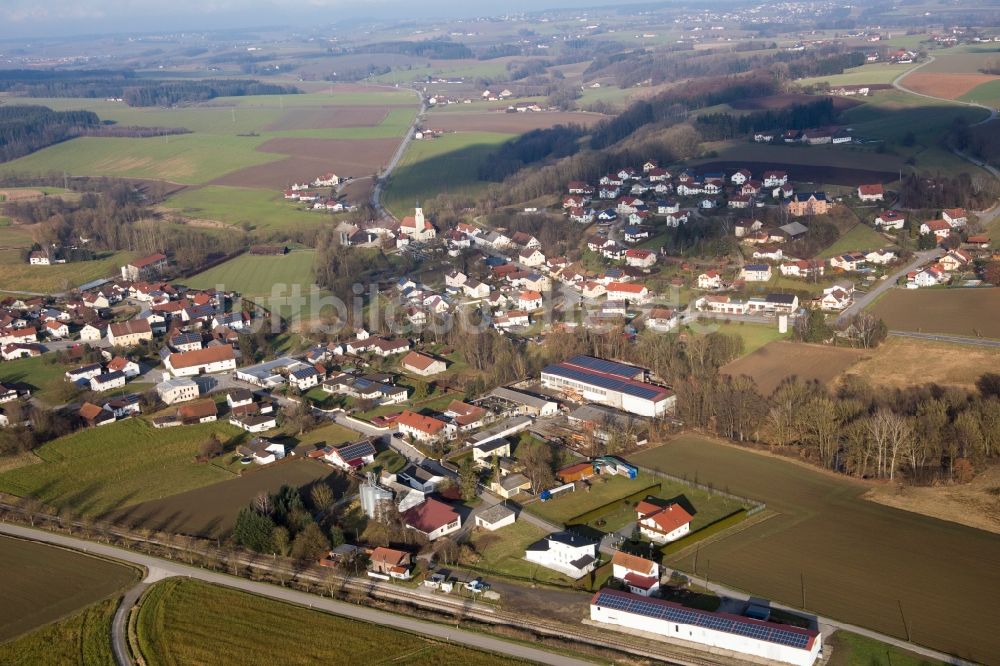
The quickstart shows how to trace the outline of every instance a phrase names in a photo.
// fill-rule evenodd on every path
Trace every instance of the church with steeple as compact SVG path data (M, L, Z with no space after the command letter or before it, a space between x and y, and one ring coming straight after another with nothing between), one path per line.
M421 242L430 240L436 237L436 231L430 222L426 220L423 211L418 202L413 216L407 216L402 219L400 225L400 233L404 236L413 241Z

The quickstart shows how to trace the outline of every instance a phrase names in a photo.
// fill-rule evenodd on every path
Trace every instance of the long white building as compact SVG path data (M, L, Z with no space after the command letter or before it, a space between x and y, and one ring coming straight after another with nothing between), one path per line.
M565 362L546 366L541 373L541 383L543 387L557 390L579 400L607 405L636 415L651 417L659 416L673 409L676 402L676 396L669 389L643 381L646 372L641 368L617 362L585 356L576 356Z
M817 631L724 613L704 611L685 607L680 604L619 591L606 589L596 593L591 601L591 620L655 634L667 639L695 643L716 650L725 650L798 666L812 666L820 654L822 637Z

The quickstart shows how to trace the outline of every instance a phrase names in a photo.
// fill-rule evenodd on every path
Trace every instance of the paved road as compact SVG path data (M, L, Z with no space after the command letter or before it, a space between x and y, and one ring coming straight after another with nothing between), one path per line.
M6 534L93 553L145 567L152 572L156 572L158 578L181 576L231 588L358 620L386 626L477 649L491 651L537 662L561 666L590 666L590 662L499 639L486 635L338 601L285 588L250 581L114 547L16 525L0 524L0 533Z
M877 281L873 287L866 293L856 297L853 303L838 315L837 322L841 323L849 317L861 312L872 303L883 293L889 289L894 288L898 279L913 270L940 257L944 252L940 249L935 249L915 253L913 260L884 279Z
M128 646L128 624L132 609L146 590L151 584L144 581L132 588L124 595L114 616L111 628L111 638L113 652L117 666L131 666L135 664Z
M1000 340L996 340L970 337L919 332L890 330L889 334L893 336L921 339L964 345L988 347L993 348L1000 348Z
M376 179L372 192L370 202L379 218L395 218L382 204L382 197L384 186L401 160L409 144L413 139L414 133L419 123L428 109L426 101L423 95L417 92L420 98L421 106L406 134L390 161L379 178Z

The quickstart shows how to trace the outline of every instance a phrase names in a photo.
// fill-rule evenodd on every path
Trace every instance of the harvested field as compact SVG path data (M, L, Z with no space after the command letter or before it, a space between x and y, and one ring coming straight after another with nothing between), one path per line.
M879 300L871 310L882 318L891 330L913 331L1000 339L1000 288L979 288L975 289L927 289L913 290L893 289Z
M287 111L278 119L265 127L265 131L275 131L372 127L376 126L383 122L389 113L390 107L384 106L325 106L323 107L292 109Z
M919 93L950 100L958 99L978 86L993 81L1000 80L1000 77L983 74L971 73L962 74L956 73L926 72L921 70L908 75L902 82L905 87Z
M1000 368L1000 349L995 349L891 336L875 350L867 350L859 362L849 368L845 373L873 378L873 383L895 387L901 387L931 383L972 389L977 378L990 368Z
M784 380L795 376L802 381L817 381L825 385L859 361L863 355L861 350L815 345L782 341L775 341L764 346L750 354L728 364L721 369L724 374L735 377L744 375L752 377L763 394L768 396Z
M815 162L823 161L825 156L813 153L810 149L795 150L796 154L789 157L796 161L773 162L747 161L724 161L714 160L699 164L698 167L706 171L732 171L745 167L755 173L771 170L786 170L795 182L816 183L835 185L855 186L860 182L888 182L899 177L896 172L850 167L826 166L813 163L801 163L797 160L807 161L812 156ZM852 158L859 164L866 164L868 153L851 153Z
M907 486L880 485L868 491L864 498L881 504L1000 534L1000 494L996 493L1000 485L1000 466L994 464L975 477L972 482L966 484L917 487Z
M0 538L0 568L4 573L4 582L0 589L0 642L4 641L62 618L113 594L137 580L138 572L132 568L80 553L37 543L4 536Z
M697 566L703 575L710 565L710 578L795 607L804 604L806 609L899 637L906 635L899 613L902 606L913 641L975 661L989 663L1000 653L1000 634L995 629L995 599L988 591L1000 589L1000 536L864 500L868 484L811 469L801 464L691 435L630 457L635 463L660 466L666 471L766 502L778 514L759 524L700 547ZM695 553L688 550L664 563L692 572Z
M492 112L430 114L425 122L428 128L449 131L469 131L520 134L539 129L546 129L558 125L580 125L588 128L606 117L600 114L580 112L543 112L521 113Z
M788 93L777 95L739 100L730 104L733 109L742 110L772 110L781 109L798 104L807 104L815 102L824 97L832 99L836 109L841 110L853 107L863 103L857 100L840 96L820 96L801 93Z
M349 486L347 478L330 467L318 462L299 459L258 469L252 469L238 478L164 498L142 503L111 514L108 519L119 523L175 533L210 538L225 538L231 530L239 510L250 503L259 493L274 493L283 485L301 487L324 481L334 489L338 499Z
M0 645L0 662L6 666L36 666L40 664L77 664L81 665L114 664L110 638L112 619L119 602L118 597L111 597L92 605L73 615L42 627Z
M368 139L364 140L281 138L268 140L256 149L260 152L290 155L287 159L254 166L229 173L213 181L213 184L242 187L283 188L293 182L312 181L317 175L331 171L341 176L361 177L371 175L388 163L399 144L399 139Z

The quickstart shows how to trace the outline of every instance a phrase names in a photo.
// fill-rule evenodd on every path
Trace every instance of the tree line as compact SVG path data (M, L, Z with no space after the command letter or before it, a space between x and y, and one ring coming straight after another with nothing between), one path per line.
M34 97L120 98L130 106L169 106L181 103L203 101L223 96L296 94L300 91L296 87L265 83L255 80L215 79L193 80L161 80L136 78L135 73L130 71L83 70L76 71L32 70L6 70L0 74L0 91L8 92L15 96Z
M704 140L713 141L744 137L760 131L793 129L800 130L834 124L839 114L831 97L825 97L814 102L793 105L782 109L757 112L741 115L736 115L729 113L717 113L697 116L695 123Z
M6 162L31 153L45 147L80 136L100 126L100 119L95 113L88 111L54 111L50 108L38 105L0 106L0 162Z

